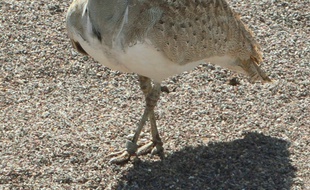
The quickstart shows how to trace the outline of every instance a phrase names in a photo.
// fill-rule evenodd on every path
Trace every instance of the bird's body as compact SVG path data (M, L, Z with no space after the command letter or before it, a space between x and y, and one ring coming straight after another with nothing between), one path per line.
M250 73L244 67L244 61L252 59L254 64L261 62L261 55L258 44L255 41L250 32L236 15L228 6L224 0L203 0L199 1L183 0L176 1L166 0L156 0L158 1L146 0L142 1L136 0L123 0L113 1L95 0L91 1L83 0L76 0L81 6L69 15L68 13L68 23L76 28L80 28L79 33L75 32L69 32L73 39L80 44L85 51L96 60L108 67L114 70L118 70L124 72L130 72L145 76L159 82L169 77L192 69L201 63L210 62L244 74ZM74 17L70 16L78 13L78 16ZM256 72L255 77L260 77L267 78L264 76L257 76Z
M88 54L96 60L109 68L119 71L137 73L140 77L141 87L146 97L147 102L145 116L151 120L155 105L149 106L148 97L157 97L157 92L160 82L169 77L192 69L199 64L208 62L225 67L231 70L250 75L250 81L260 80L265 81L271 81L258 65L262 60L260 49L252 34L235 13L229 7L225 0L99 0L74 0L68 11L67 18L67 27L69 36L75 48L82 53ZM156 133L157 130L155 120L151 122L152 132ZM154 134L152 142L155 142L158 134ZM151 78L155 83L154 87L149 83ZM137 139L132 141L135 145ZM157 141L161 142L158 136Z

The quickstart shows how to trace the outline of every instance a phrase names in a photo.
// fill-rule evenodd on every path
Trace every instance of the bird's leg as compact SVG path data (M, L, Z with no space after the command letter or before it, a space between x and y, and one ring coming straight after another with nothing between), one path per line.
M156 121L154 111L153 109L149 114L149 118L151 125L152 142L149 143L139 148L136 154L139 155L145 154L149 152L151 152L152 155L158 154L162 159L163 157L163 144L159 135L158 130L156 125Z
M162 158L163 154L163 148L162 146L163 144L159 136L158 130L156 124L156 120L154 112L154 109L160 96L160 93L162 88L160 84L161 83L154 83L154 86L152 87L150 79L146 77L140 76L139 75L140 87L143 92L145 96L146 102L146 109L149 109L149 114L148 116L151 126L152 142L149 143L143 146L137 151L137 155L145 154L149 152L153 154L159 154Z
M131 155L135 155L138 149L137 142L143 127L149 117L151 124L152 142L141 147L136 155L140 155L152 151L152 154L161 154L163 151L162 144L163 144L159 136L156 124L154 112L154 107L155 107L160 96L161 87L160 83L155 83L153 87L152 87L150 78L139 76L140 86L145 96L146 102L146 107L143 114L142 118L139 123L136 131L132 140L126 143L126 150L120 155L110 160L111 163L122 163L129 160ZM119 153L113 153L109 156L117 154Z
M135 133L132 141L127 141L126 143L126 147L125 151L122 151L110 154L109 156L113 156L123 152L122 154L111 159L110 162L111 163L119 164L125 162L129 160L132 155L136 155L135 154L138 148L137 141L140 135L141 131L147 120L148 119L149 111L147 108L145 108L143 116L138 125L138 127Z

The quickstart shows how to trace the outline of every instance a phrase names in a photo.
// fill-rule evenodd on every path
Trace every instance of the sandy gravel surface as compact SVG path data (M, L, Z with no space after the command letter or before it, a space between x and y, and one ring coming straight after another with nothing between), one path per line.
M61 0L5 0L0 2L0 189L176 189L254 189L301 190L310 189L310 128L310 17L310 0L229 0L230 5L237 11L254 32L264 51L264 60L263 67L275 82L271 84L249 84L244 76L240 76L226 70L207 64L200 66L194 70L166 80L164 84L172 91L168 94L163 93L156 111L160 133L163 139L166 157L162 162L158 157L142 156L137 160L124 165L111 165L105 155L122 149L128 135L133 133L142 113L144 104L142 94L139 89L136 76L112 71L73 50L66 35L65 24L65 14L70 2ZM143 144L150 140L148 125L139 143ZM228 83L236 76L240 84L234 87Z

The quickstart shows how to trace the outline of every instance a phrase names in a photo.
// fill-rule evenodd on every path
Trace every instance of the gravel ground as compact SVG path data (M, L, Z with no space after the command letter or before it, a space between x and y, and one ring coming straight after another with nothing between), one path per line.
M292 189L310 189L309 141L310 137L310 91L310 25L309 0L229 0L230 5L237 11L254 32L264 51L264 60L263 67L275 82L271 84L249 84L245 77L208 64L202 65L192 71L166 80L164 84L172 91L168 94L163 93L157 109L157 115L160 133L163 138L166 157L162 162L157 156L152 157L148 155L124 165L111 165L106 155L114 151L121 150L128 135L133 133L137 123L141 116L144 104L136 76L112 71L73 50L66 35L65 24L65 14L70 2L61 0L40 0L36 1L24 0L5 0L0 2L1 19L0 52L0 189L213 189L275 189L279 190ZM147 126L139 143L143 144L150 139ZM241 83L235 86L228 82L232 79L236 79Z

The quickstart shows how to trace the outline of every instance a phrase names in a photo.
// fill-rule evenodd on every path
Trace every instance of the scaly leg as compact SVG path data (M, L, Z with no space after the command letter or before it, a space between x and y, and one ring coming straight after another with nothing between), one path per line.
M160 96L161 87L159 83L155 83L153 88L150 79L146 77L139 76L140 86L146 98L146 107L144 113L132 140L126 143L126 150L120 155L110 160L111 163L122 163L129 160L131 155L135 155L138 149L137 142L143 127L149 117L151 124L152 142L143 146L139 149L138 154L139 155L149 152L153 147L152 154L159 154L162 158L163 148L163 144L159 136L156 124L154 112L154 107L155 107ZM109 155L113 156L119 153L113 153Z
M159 135L158 130L156 124L156 120L154 112L154 107L155 107L160 96L160 93L162 88L160 84L161 83L155 83L153 87L152 87L150 79L146 77L140 76L139 75L140 87L144 94L146 99L146 107L150 109L149 116L148 116L151 126L152 142L149 143L145 145L138 149L137 154L138 155L140 155L145 154L150 152L153 154L159 154L162 159L163 156L163 148L162 146L163 144Z

